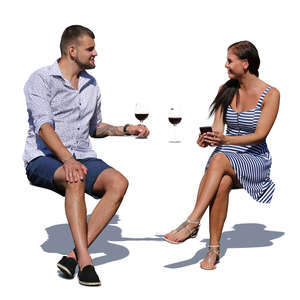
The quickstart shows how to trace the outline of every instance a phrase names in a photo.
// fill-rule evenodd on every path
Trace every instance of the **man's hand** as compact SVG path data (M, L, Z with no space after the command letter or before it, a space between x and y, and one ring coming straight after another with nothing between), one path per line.
M76 160L72 157L72 158L66 160L64 164L63 163L63 167L65 171L66 181L71 183L75 182L75 183L79 181L80 179L82 182L87 174L88 169L82 164Z
M126 130L127 133L133 135L141 137L146 137L148 136L150 132L148 128L144 125L129 125Z

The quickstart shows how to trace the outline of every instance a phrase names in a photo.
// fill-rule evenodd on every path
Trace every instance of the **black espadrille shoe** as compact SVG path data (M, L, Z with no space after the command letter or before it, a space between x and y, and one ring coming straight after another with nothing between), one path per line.
M90 286L97 286L101 285L101 284L100 280L97 274L93 265L87 265L80 271L79 269L78 275L79 283L83 285Z
M69 278L73 278L74 276L75 271L77 263L75 259L71 258L72 257L63 256L63 258L57 263L57 267L61 270L64 275Z

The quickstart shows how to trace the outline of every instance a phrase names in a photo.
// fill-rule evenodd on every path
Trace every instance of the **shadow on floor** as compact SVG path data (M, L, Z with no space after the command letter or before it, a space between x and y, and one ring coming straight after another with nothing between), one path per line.
M100 265L114 261L121 260L129 255L129 250L125 247L111 242L128 241L162 241L162 238L130 238L122 237L122 229L114 224L118 224L119 216L115 215L110 222L103 231L89 248L89 254L97 253L101 254L99 257L93 258L93 263L95 266ZM41 247L45 252L54 253L58 253L64 255L68 253L74 248L74 244L72 236L68 224L60 224L49 227L45 229L48 235L48 240L43 243Z
M261 247L265 247L273 245L272 240L276 239L284 235L284 232L271 231L265 230L266 226L262 224L250 223L244 224L236 224L233 228L234 230L230 231L226 231L222 233L220 244L221 248L221 257L225 255L227 249L234 248L244 248ZM179 268L184 267L195 264L201 261L205 256L209 243L209 239L204 239L200 241L206 243L206 247L201 249L195 253L193 257L189 258L189 259L166 265L164 267L171 268Z

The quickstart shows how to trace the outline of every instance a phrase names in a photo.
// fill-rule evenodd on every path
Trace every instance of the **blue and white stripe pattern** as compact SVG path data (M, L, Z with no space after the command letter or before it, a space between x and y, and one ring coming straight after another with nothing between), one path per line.
M207 167L212 156L220 152L226 155L230 162L240 182L245 190L257 201L263 203L270 203L275 189L275 185L270 178L270 170L272 159L265 140L259 144L242 146L238 145L223 145L216 148L210 157ZM227 126L226 135L234 136L243 135L254 133L261 113L261 107L264 97L271 88L270 85L261 95L255 108L238 114L229 104L226 115L226 122Z

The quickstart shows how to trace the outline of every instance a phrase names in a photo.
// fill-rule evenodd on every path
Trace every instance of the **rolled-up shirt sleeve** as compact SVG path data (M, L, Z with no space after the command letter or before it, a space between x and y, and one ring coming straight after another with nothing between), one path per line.
M37 135L41 126L46 123L50 123L53 128L55 127L53 114L51 109L50 102L51 97L50 94L50 90L48 85L38 73L34 73L29 79L25 85L24 90L27 106L30 122L34 127L34 131Z
M101 95L99 87L98 88L97 102L96 105L95 110L90 122L89 131L90 136L93 137L96 131L97 126L102 122L101 104Z

